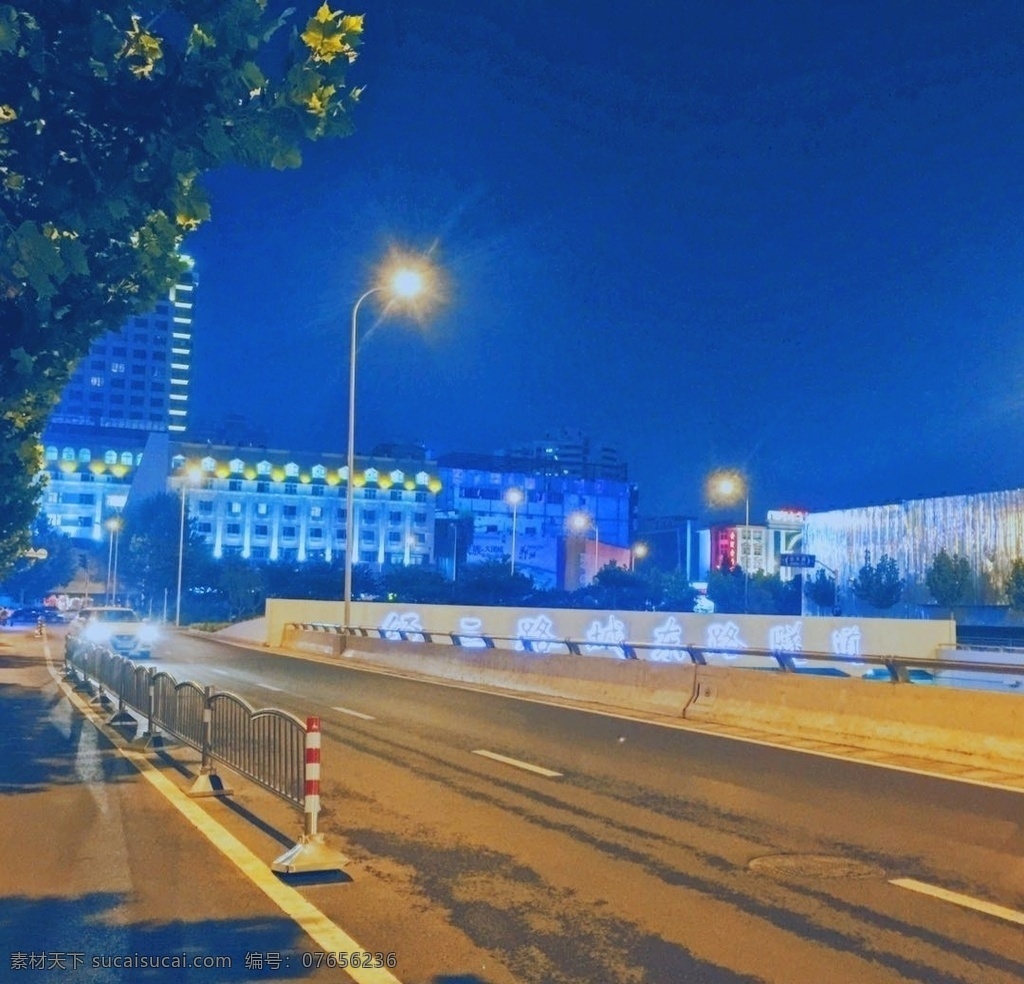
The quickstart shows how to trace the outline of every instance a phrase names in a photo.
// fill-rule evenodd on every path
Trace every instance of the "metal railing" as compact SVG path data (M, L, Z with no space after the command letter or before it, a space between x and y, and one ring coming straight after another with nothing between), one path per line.
M676 643L644 643L629 641L601 642L573 639L546 639L383 627L351 627L348 632L337 623L287 623L286 628L408 643L432 643L466 649L506 649L536 654L609 655L618 658L656 662L681 662L702 665L739 665L746 668L817 675L880 679L902 684L983 682L998 676L1001 686L1024 691L1024 650L1017 650L1018 662L948 658L915 658L889 654L850 655L808 651L793 651L736 647L715 647Z
M307 724L289 712L274 708L256 709L240 696L204 687L192 681L178 682L171 674L137 664L100 646L73 646L65 651L65 662L72 674L76 671L117 698L121 715L127 706L146 718L146 736L156 736L158 728L202 753L204 772L210 772L209 761L217 761L295 805L303 806L305 798L305 749Z

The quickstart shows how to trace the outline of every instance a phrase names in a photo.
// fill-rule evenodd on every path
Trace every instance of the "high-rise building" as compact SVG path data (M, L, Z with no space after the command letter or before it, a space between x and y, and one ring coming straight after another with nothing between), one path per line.
M180 435L187 431L189 380L191 374L193 298L196 281L191 259L186 258L187 269L171 289L166 300L159 302L152 313L133 317L120 330L108 332L95 341L74 372L48 425L48 434L66 427L86 426L139 432L164 431ZM146 434L139 434L140 450Z
M549 433L542 438L523 443L498 453L510 458L529 460L530 470L553 476L574 477L594 480L601 479L625 482L627 478L627 466L616 449L593 441L580 430L564 429L557 432Z

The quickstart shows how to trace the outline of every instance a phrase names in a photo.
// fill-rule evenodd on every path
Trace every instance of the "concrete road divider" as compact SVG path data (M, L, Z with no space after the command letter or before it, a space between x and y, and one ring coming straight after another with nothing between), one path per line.
M683 715L688 720L735 726L800 737L912 755L957 764L1024 771L1024 702L1019 695L828 677L705 666L697 666L695 698Z

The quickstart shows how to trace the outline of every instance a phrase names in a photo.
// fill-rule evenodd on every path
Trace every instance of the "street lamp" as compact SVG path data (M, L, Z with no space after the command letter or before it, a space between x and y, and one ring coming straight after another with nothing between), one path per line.
M389 260L378 283L364 292L355 302L351 315L347 449L346 512L346 543L344 556L343 627L347 632L351 622L354 515L355 405L358 312L363 302L373 294L383 293L388 301L388 308L392 304L408 305L431 290L432 272L423 259L402 258L395 255Z
M507 504L511 506L512 510L512 530L511 553L511 569L510 573L514 576L515 570L516 552L517 508L524 500L524 494L522 490L516 487L511 487L506 492L504 497Z
M594 566L591 581L595 580L598 569L599 555L599 533L597 524L595 519L584 511L577 511L570 514L568 518L568 527L575 533L579 535L585 535L589 530L593 530L594 536Z
M742 497L745 507L745 550L740 551L746 554L741 563L744 574L744 612L749 611L749 569L752 558L753 548L750 526L749 493L749 483L742 474L736 471L722 470L711 473L706 484L707 497L713 504L728 505L738 502ZM741 548L744 542L741 537Z
M122 523L120 516L113 516L106 521L105 525L109 532L107 580L107 590L108 604L113 598L113 603L116 604L117 583L117 558L118 536Z
M182 586L185 521L186 513L186 498L189 485L197 484L201 477L201 471L197 468L191 468L182 476L181 489L181 502L177 580L175 619L175 625L180 626L180 617Z
M631 548L630 561L630 571L633 572L635 568L635 560L641 560L647 556L648 552L648 547L646 543L638 542Z

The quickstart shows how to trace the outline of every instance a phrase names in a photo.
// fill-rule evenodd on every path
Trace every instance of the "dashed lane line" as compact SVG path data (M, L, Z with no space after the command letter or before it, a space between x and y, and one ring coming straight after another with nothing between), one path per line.
M339 706L334 706L332 709L341 713L364 720L370 721L377 720L374 716L348 708Z
M560 777L562 773L506 756L486 750L473 750L472 754L479 755L501 763L505 764L551 778Z
M890 879L890 884L926 895L1024 926L1024 912L1019 911L909 878Z

